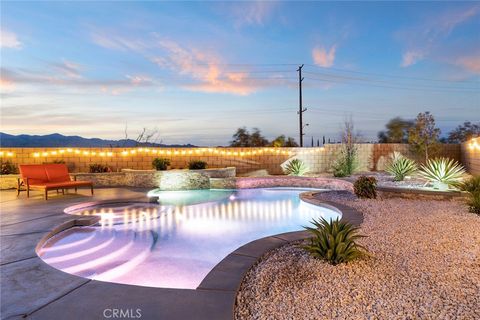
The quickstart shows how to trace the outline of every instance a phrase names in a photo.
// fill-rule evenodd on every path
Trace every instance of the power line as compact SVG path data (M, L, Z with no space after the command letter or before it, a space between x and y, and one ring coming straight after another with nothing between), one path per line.
M432 88L427 88L423 89L414 87L396 86L381 85L362 83L350 83L343 81L339 81L331 79L323 79L311 77L306 78L308 79L316 81L330 82L348 84L353 85L357 85L373 87L387 88L396 89L408 90L417 91L427 91L454 92L475 93L479 93L476 91L471 90L465 89L467 90L463 90L460 88L452 88L448 90L439 88L438 89Z
M323 67L313 64L305 64L305 66L311 67L324 70L330 70L342 72L369 75L384 77L404 79L423 81L431 81L453 83L471 83L480 84L480 81L458 80L459 81L451 80L439 79L423 77L402 76L398 75L359 71L339 68L329 67ZM284 66L298 66L298 63L216 63L213 65L222 66L228 66L261 67ZM195 63L195 65L204 65L208 66L214 64L204 63Z
M311 72L305 71L306 74L323 76L356 81L361 81L377 83L383 83L397 85L406 85L403 83L391 82L383 80L378 80L363 78L339 75L328 73ZM441 86L429 85L419 84L415 84L415 87L435 88L446 89L450 89L473 90L479 90L479 88L465 87L457 87Z
M479 84L480 82L478 81L470 81L466 80L458 81L451 80L437 79L429 78L417 77L401 76L397 75L385 74L366 72L351 70L336 68L328 68L315 65L311 64L305 64L308 66L325 70L325 69L343 72L361 74L380 76L383 77L400 78L413 80L428 81L448 82L453 83L474 83Z

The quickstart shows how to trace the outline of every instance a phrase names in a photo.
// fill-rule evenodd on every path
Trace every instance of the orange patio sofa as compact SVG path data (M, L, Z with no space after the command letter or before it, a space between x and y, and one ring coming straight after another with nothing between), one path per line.
M90 187L92 196L93 194L93 183L89 181L76 181L76 176L73 182L69 174L67 166L64 164L37 164L33 165L19 165L20 177L18 180L17 197L21 191L26 191L29 198L30 194L30 190L40 190L44 191L45 200L48 200L48 191L53 190L60 191L64 194L66 189L70 189L74 188L76 193L78 187ZM22 189L23 186L26 189Z

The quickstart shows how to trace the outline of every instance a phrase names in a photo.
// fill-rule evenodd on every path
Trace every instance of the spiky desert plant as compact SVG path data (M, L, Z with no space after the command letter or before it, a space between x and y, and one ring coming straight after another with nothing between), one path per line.
M405 157L399 152L395 151L391 156L386 166L385 171L389 173L394 176L394 181L404 181L405 177L412 174L416 172L418 168L415 161L411 159Z
M469 211L473 213L480 214L480 176L475 176L462 183L459 188L464 191L468 192L468 198L467 203L469 207Z
M480 176L475 176L465 181L460 185L460 189L467 192L472 193L477 191L480 192Z
M288 175L295 176L302 176L308 173L309 169L307 165L302 161L298 159L293 159L287 163L284 169L284 173Z
M332 166L333 172L334 177L346 177L351 175L357 170L359 165L358 162L358 158L357 151L355 145L351 148L347 147L343 147L337 157Z
M350 261L357 258L369 254L366 248L356 243L357 240L366 236L358 235L358 228L346 222L339 221L338 219L328 221L321 217L320 220L313 219L312 223L314 227L304 227L312 236L308 241L308 245L302 245L302 248L309 252L313 257L324 260L333 265Z
M354 183L354 192L357 196L359 198L376 199L377 195L377 181L375 177L360 176Z
M469 211L480 215L480 191L476 191L471 193L470 193L468 202L467 203L469 207Z
M458 187L462 181L464 176L466 172L462 165L456 161L452 159L446 158L439 158L431 160L427 160L426 164L422 165L420 170L419 175L426 179L430 182L442 183L450 187Z

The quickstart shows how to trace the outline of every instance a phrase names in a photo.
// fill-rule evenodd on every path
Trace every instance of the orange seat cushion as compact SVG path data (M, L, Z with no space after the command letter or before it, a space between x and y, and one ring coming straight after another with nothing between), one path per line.
M50 189L71 188L83 186L91 186L93 182L87 181L67 181L63 182L48 182L44 183L30 184L30 188L31 187L35 188Z
M48 178L44 165L19 165L19 169L22 179L27 179L28 177L29 183L30 184L43 183L48 182Z
M44 165L48 180L50 182L66 182L71 181L70 175L69 175L67 166L64 164L46 164Z

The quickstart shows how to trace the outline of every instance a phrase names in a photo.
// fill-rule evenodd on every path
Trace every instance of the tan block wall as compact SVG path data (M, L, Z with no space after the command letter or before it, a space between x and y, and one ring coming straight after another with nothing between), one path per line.
M10 160L16 164L39 164L62 160L68 165L71 172L88 172L90 164L97 163L108 165L114 172L123 169L152 169L152 159L158 157L171 159L171 168L178 169L187 168L190 160L202 160L207 162L210 168L221 167L237 167L237 174L243 174L257 170L265 169L271 174L282 174L281 165L292 158L299 158L307 164L312 172L327 172L330 168L341 148L341 144L331 144L318 148L126 148L4 148L0 148L0 157L4 160ZM382 170L386 157L395 150L412 157L408 145L400 144L358 144L358 152L361 171ZM441 155L460 160L460 145L443 145Z
M462 162L467 169L468 172L473 175L480 175L480 137L478 137L462 144L461 147L461 154Z

